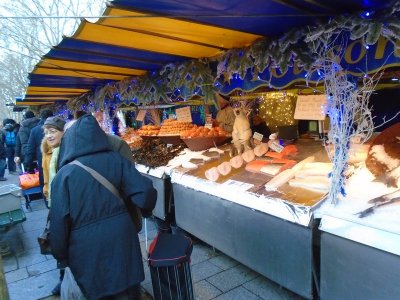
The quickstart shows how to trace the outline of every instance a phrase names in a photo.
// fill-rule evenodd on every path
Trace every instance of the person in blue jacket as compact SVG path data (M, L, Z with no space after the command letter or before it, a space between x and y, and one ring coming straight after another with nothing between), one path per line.
M139 173L131 162L116 152L112 151L107 137L93 116L87 115L80 118L65 132L61 142L58 163L58 171L52 182L51 189L52 205L50 211L50 238L53 254L62 266L68 266L72 272L85 297L89 300L109 297L114 298L124 297L135 299L133 293L138 292L138 286L144 279L143 263L137 229L131 219L124 203L120 202L117 197L85 170L79 166L68 163L75 160L95 170L107 179L119 191L122 198L126 201L130 201L142 210L143 216L149 216L154 208L157 200L157 191L153 188L152 181Z

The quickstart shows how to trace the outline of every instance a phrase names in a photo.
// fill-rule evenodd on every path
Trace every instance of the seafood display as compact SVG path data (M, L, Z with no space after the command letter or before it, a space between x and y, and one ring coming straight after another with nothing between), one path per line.
M154 168L167 165L169 161L179 154L185 147L182 145L168 146L159 139L155 139L151 140L145 140L142 145L142 147L138 150L133 152L133 158L136 163L142 164L151 168Z

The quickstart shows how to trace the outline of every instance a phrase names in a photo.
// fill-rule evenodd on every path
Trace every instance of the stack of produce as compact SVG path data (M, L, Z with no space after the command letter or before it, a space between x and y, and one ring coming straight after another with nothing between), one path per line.
M140 150L133 152L133 158L136 163L142 164L151 168L154 168L167 165L169 161L179 154L185 147L182 145L168 146L159 139L149 139L144 141Z
M159 132L158 135L163 136L176 135L180 135L181 133L194 127L195 125L189 122L185 122L172 119L168 119L163 122L163 123Z
M137 132L139 135L144 136L157 136L160 130L160 126L154 125L143 125Z
M225 132L223 128L219 127L208 128L203 126L196 126L188 130L184 131L181 135L181 138L189 138L210 137L225 137L227 136L227 132Z

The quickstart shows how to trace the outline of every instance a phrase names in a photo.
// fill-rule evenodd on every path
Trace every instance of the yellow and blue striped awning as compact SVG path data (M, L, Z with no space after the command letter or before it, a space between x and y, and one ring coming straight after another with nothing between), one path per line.
M29 75L30 83L23 101L42 100L36 103L73 99L78 95L101 86L133 76L139 76L151 71L160 70L164 65L195 58L214 57L229 49L244 47L263 37L276 37L293 28L313 23L317 18L324 18L347 12L352 12L364 9L384 7L384 1L372 0L368 1L356 0L245 0L223 0L219 1L199 0L186 1L170 0L114 0L106 9L101 19L93 24L84 19L72 37L64 37L62 41L45 55Z

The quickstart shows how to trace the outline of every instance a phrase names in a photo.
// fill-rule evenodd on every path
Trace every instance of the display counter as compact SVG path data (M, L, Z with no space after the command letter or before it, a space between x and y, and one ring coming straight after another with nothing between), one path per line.
M321 273L320 277L321 287L321 299L400 299L400 287L398 283L398 275L400 271L400 206L397 202L376 208L364 217L360 217L360 213L373 206L372 201L377 200L385 193L395 192L396 189L389 189L384 183L373 180L365 169L360 174L356 174L348 184L347 194L345 198L340 200L336 206L325 205L320 209L324 211L320 224L321 236Z
M320 277L321 287L321 299L400 299L400 287L398 283L398 275L400 272L400 237L399 233L389 232L351 221L330 216L324 216L321 222L321 273Z
M323 203L324 199L320 194L306 193L300 189L294 189L290 190L287 186L282 188L288 193L274 192L267 192L263 186L273 177L265 175L246 171L244 167L235 170L228 176L220 177L216 183L204 178L204 170L214 166L227 159L223 153L219 158L210 160L195 170L187 170L177 167L172 170L171 177L174 193L176 224L180 227L243 264L292 291L308 299L313 298L315 277L313 241L317 227L313 215L315 210ZM316 154L323 150L320 144L311 142L304 148L308 152L299 154L298 160L310 154Z
M154 168L152 169L142 165L136 164L137 170L143 175L151 180L155 189L157 190L157 200L156 205L153 211L153 215L159 219L166 220L167 216L171 213L171 207L173 204L173 195L170 177L166 174L166 170L163 168Z

